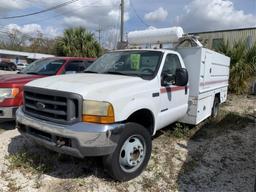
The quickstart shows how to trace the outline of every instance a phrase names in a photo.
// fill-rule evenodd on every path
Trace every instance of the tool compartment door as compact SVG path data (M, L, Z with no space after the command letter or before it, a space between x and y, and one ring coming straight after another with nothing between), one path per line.
M229 68L230 58L227 57L214 51L203 48L202 52L203 54L204 59L203 64L204 62L204 67L202 67L202 70L204 70L204 77L200 82L200 88L199 92L202 93L210 89L213 89L223 87L228 85L229 73Z

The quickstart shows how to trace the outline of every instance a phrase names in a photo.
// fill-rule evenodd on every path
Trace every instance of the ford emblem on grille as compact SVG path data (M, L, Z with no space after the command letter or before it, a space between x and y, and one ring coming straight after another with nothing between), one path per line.
M45 105L44 103L38 102L36 104L37 109L42 110L44 110L46 106Z

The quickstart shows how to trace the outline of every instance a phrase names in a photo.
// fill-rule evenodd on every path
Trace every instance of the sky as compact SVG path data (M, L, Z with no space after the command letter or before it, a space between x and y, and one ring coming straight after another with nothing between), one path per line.
M165 27L180 26L187 32L195 32L252 27L256 27L256 0L125 0L125 32L147 29L151 26L159 28ZM5 0L0 0L0 31L4 31L8 30L17 29L29 35L33 36L38 31L51 38L61 35L64 29L68 27L78 26L82 26L95 33L95 35L98 39L98 34L97 30L101 29L101 40L104 45L108 47L114 46L119 37L120 15L120 0L79 0L66 6L36 15L14 19L3 19L3 17L27 14L46 9L71 0Z

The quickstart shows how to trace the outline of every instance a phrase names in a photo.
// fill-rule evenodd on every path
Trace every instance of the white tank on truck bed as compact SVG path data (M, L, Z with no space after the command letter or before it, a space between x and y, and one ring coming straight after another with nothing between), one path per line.
M139 31L135 31L128 33L128 40L129 44L133 45L148 44L155 44L170 43L174 43L179 41L180 40L178 39L182 37L184 33L182 28L180 27L172 27L168 28L163 28L159 29L153 28L148 29Z

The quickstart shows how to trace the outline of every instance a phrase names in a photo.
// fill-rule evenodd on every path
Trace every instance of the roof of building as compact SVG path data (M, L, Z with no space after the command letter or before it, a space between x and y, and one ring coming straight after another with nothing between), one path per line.
M199 34L210 33L225 32L237 31L248 30L256 30L256 27L252 27L248 28L244 28L232 29L220 30L210 31L196 32L192 32L188 34Z
M0 54L12 55L17 56L23 56L28 58L29 59L39 59L49 57L54 57L54 55L46 54L36 53L26 52L14 51L10 50L0 49Z

